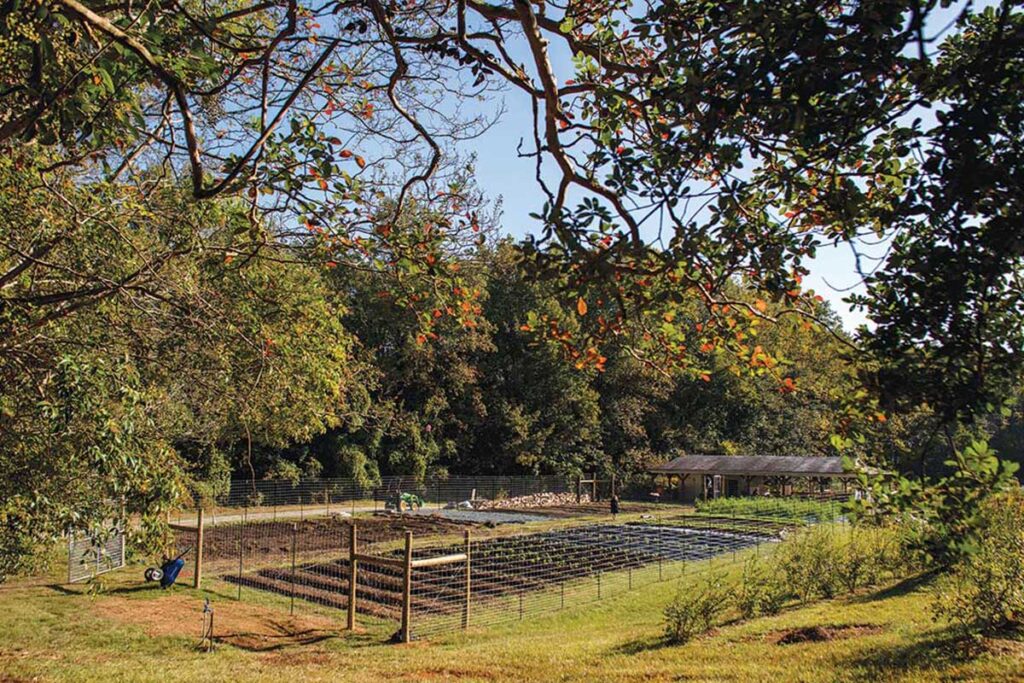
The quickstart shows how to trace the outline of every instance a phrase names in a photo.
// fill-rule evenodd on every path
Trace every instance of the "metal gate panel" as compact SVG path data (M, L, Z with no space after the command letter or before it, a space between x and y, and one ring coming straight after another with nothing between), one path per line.
M68 534L68 582L73 583L89 579L102 574L125 566L125 536L123 530L115 529L101 539L87 533L73 531Z

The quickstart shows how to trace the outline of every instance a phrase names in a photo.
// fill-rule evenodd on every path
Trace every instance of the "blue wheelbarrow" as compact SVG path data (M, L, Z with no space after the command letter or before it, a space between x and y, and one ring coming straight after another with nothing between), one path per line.
M147 582L154 582L158 581L163 589L168 588L174 584L185 563L184 558L192 549L191 545L177 557L165 559L160 567L150 567L145 570L144 575Z

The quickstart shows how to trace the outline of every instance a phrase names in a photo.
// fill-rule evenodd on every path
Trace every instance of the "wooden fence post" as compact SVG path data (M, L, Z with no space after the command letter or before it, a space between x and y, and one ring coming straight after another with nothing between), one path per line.
M578 475L576 478L576 504L581 504L582 482L582 477Z
M356 523L353 521L349 531L349 537L350 551L349 556L350 560L349 571L348 618L347 626L349 630L354 630L356 621L356 611L358 568L356 556L357 552L357 544L358 540Z
M71 526L67 527L68 549L68 558L69 556L67 582L68 584L72 583L73 578L72 571L74 559L73 557L74 547L74 536L75 532Z
M403 583L402 628L402 641L409 644L411 640L412 572L412 531L405 531L405 547L404 560Z
M242 585L243 561L243 541L244 519L244 512L243 515L243 522L239 524L238 539L238 559L239 563L238 568L238 586L237 599L241 601Z
M201 505L197 512L197 535L193 587L196 589L201 589L204 539L204 510Z
M465 564L465 600L462 618L462 628L467 629L469 624L470 612L471 590L471 532L467 529L464 533L464 539L466 559Z
M298 524L292 523L291 528L292 532L291 545L291 560L290 591L290 614L294 615L296 568L297 539Z

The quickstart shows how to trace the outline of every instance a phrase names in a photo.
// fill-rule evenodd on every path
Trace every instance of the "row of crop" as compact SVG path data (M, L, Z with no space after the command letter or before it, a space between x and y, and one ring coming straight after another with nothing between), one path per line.
M835 521L843 515L843 502L836 500L823 501L810 499L754 497L725 497L696 502L695 507L700 514L773 519L805 523L822 523Z

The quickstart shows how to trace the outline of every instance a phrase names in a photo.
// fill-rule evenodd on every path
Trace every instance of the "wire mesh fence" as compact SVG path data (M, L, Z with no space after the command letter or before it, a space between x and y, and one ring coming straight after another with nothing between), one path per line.
M340 516L324 517L293 522L266 520L247 521L206 528L204 543L204 572L224 579L236 585L238 598L243 599L243 591L253 589L272 592L287 597L293 606L305 602L347 610L351 595L350 580L352 541L356 540L358 552L385 559L399 555L406 531L413 531L423 537L440 538L461 533L466 524L440 517L405 513L401 515L369 515L355 519ZM402 606L401 571L391 564L364 562L360 564L357 591L361 612L376 618L398 620ZM353 540L353 528L358 535Z
M340 478L323 478L297 480L231 480L220 489L197 495L171 519L175 522L187 521L198 507L206 509L213 524L262 519L303 519L307 517L340 513L353 514L397 508L401 504L428 509L442 509L448 507L501 508L515 505L518 499L549 496L556 505L576 495L575 478L558 475L525 475L521 476L437 477L384 477L379 485L367 486L354 479Z
M463 562L414 569L412 590L414 609L413 636L428 636L462 627L467 622L474 626L489 626L528 618L553 611L594 603L643 585L676 577L693 563L726 556L767 541L769 537L716 530L654 525L598 524L544 532L470 541L468 551L468 572ZM461 545L415 549L415 559L459 553Z
M269 519L246 514L231 523L205 527L204 573L234 583L240 600L255 589L285 597L293 610L309 604L339 609L351 625L365 618L394 624L398 638L428 637L462 628L492 626L600 601L653 582L674 579L775 541L810 523L842 521L842 502L758 499L737 499L700 511L667 505L626 504L631 513L622 521L581 521L553 516L533 518L545 525L498 525L484 519L452 516L453 511L366 513L352 517L339 514L303 519ZM176 546L179 553L197 541L195 528L177 527ZM515 512L476 512L485 515L514 518ZM567 507L593 514L593 506ZM192 562L181 577L191 577Z
M199 535L197 526L172 525L173 542L169 548L164 551L167 559L182 557L185 563L178 575L177 580L184 584L193 584L195 579L196 561L199 551Z

